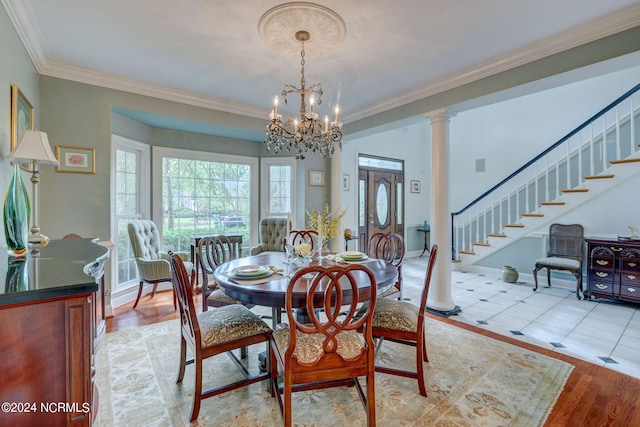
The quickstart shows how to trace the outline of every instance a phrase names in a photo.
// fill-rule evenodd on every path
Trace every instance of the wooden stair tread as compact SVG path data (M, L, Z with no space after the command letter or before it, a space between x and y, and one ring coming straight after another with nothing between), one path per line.
M521 216L524 217L544 217L544 214L538 213L522 213Z
M473 242L472 244L475 246L480 246L489 247L490 245L489 243L481 242Z
M613 174L606 174L608 175L604 175L586 176L583 178L587 179L609 179L614 178L615 175Z
M458 252L461 254L475 255L475 252L467 250L462 250Z
M564 202L541 202L540 205L543 206L561 206L567 204Z
M523 228L525 227L524 224L505 224L502 226L506 227L515 228Z
M614 160L608 162L611 164L618 164L631 163L640 162L640 158L630 158L632 159Z
M565 189L561 191L564 193L582 193L590 191L588 190L590 189L582 188L577 188L575 189Z
M506 234L492 233L488 234L489 237L495 237L502 238L506 238L507 236Z

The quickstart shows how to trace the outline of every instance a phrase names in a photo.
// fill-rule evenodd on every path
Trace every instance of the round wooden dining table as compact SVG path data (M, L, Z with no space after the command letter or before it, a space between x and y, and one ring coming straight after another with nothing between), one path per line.
M214 273L214 280L227 296L249 304L272 307L274 315L274 323L279 322L281 309L285 307L286 294L289 283L289 277L284 276L287 270L287 265L283 263L285 253L273 252L267 252L258 255L240 258L232 260L217 267ZM263 283L255 284L249 284L234 280L227 275L234 269L246 265L274 266L279 269L283 269L283 275ZM371 270L376 280L376 291L379 295L389 290L397 280L398 273L397 268L381 259L369 259L361 263ZM292 304L294 308L304 308L307 296L307 291L305 281L299 281L293 291ZM371 288L368 276L361 272L355 272L359 288L360 298L364 300L369 299ZM350 302L350 293L345 292L342 297L345 304ZM324 258L323 265L327 266L336 265L333 261ZM290 266L292 274L299 266L293 262ZM322 296L319 291L317 298L321 300ZM359 276L363 279L358 280Z

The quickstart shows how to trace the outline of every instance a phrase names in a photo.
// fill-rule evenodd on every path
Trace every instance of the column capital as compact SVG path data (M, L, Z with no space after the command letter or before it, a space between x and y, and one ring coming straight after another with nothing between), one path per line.
M457 112L449 108L441 108L423 114L425 118L430 119L431 123L438 121L447 121L451 118L455 116Z

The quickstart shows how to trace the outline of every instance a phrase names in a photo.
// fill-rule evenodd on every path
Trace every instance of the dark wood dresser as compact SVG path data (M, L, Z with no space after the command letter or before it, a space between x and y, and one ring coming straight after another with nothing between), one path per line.
M91 239L51 240L48 245L41 248L37 256L29 255L23 262L6 256L0 257L0 278L5 277L5 285L0 285L0 399L0 425L13 426L91 426L97 412L97 390L94 385L94 353L104 331L103 270L110 251Z
M587 243L587 288L584 292L585 299L590 299L591 296L595 297L610 298L640 303L640 241L620 238L619 240L585 239Z

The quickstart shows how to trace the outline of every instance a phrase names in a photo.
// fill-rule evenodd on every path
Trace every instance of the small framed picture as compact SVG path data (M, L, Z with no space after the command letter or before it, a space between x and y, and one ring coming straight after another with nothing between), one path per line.
M417 180L411 180L410 183L410 189L411 193L420 193L421 191L421 181Z
M96 174L95 161L95 150L96 149L64 146L56 146L56 156L59 162L56 172L82 173L93 174Z
M346 174L343 174L343 190L345 191L349 191L350 189L350 175Z
M324 171L318 170L311 170L310 168L309 173L309 186L324 186Z
M32 105L17 85L13 84L11 87L11 130L10 151L16 147L20 141L25 131L34 129L34 108Z

